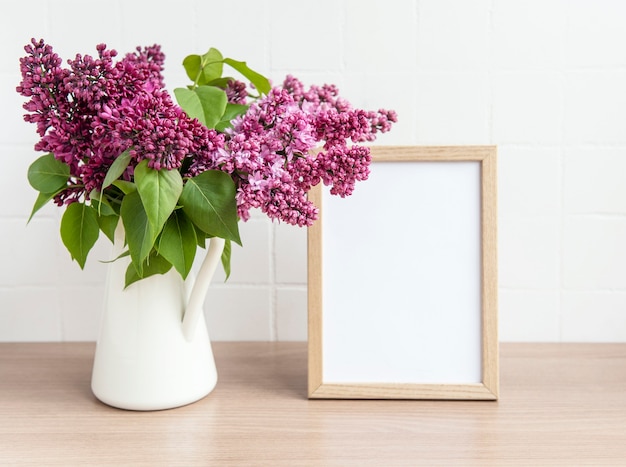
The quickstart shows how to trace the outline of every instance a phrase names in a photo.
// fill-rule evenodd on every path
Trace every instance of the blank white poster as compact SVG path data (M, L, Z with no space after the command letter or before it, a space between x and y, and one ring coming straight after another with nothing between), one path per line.
M323 380L327 383L478 383L482 381L481 365L481 166L479 161L373 162L369 181L358 184L352 196L342 199L325 193L323 199L322 243L323 247Z

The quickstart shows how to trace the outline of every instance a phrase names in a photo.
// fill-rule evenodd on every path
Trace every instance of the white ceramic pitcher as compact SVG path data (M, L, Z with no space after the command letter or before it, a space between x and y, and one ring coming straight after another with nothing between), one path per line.
M205 296L224 247L224 239L212 237L206 256L195 280L189 275L185 282L174 269L163 275L159 274L137 281L124 289L125 274L130 258L120 258L109 265L103 315L95 356L92 377L92 391L99 400L114 407L133 410L156 410L172 408L195 402L210 393L216 385L217 373L202 307ZM114 258L121 253L124 243L124 233L121 223L115 233Z

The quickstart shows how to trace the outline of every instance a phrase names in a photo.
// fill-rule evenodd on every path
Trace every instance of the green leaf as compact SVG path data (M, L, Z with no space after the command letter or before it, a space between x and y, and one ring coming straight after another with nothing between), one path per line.
M222 264L225 274L225 282L227 281L231 273L231 259L232 245L230 240L225 240L224 248L221 256L221 260Z
M147 215L138 192L134 192L125 196L121 206L121 216L132 261L140 274L142 274L142 267L144 260L148 257L156 239L156 235L151 228Z
M222 89L225 89L230 81L234 80L234 78L232 77L221 77L216 79L215 79L207 83L207 85L218 87Z
M203 124L206 125L206 121L204 115L204 111L198 95L192 90L184 88L175 88L174 93L178 104L191 119L195 118Z
M196 225L192 223L192 226L193 224L196 235L197 245L202 248L206 248L206 243L207 233L203 231Z
M112 185L118 188L126 195L131 193L137 190L137 189L136 185L132 182L123 180L116 180L116 181L112 183Z
M111 260L101 260L98 262L105 264L112 263L124 257L126 257L130 255L130 254L129 250L125 250L119 255L115 258Z
M39 210L45 205L59 193L63 191L62 189L56 192L52 193L44 193L40 192L34 204L30 215L27 224L31 220L35 213Z
M223 70L223 56L216 48L210 48L208 52L201 57L202 77L202 83L197 84L205 84L221 77Z
M91 199L91 204L94 209L96 209L98 216L114 216L118 214L104 197L102 201Z
M53 154L47 154L39 158L32 163L28 170L28 179L31 186L38 191L44 193L55 193L66 186L68 180L70 175L70 167L63 162L56 159Z
M202 173L186 182L180 199L184 212L198 227L211 236L217 236L241 244L238 228L237 206L235 196L235 184L228 173L214 170L210 170Z
M100 229L107 237L114 244L114 238L115 230L118 224L119 216L115 214L111 215L104 215L98 216L97 220Z
M195 85L205 85L212 81L221 77L223 66L223 56L217 49L211 48L208 52L201 56L196 54L187 56L182 62L188 77L193 81Z
M183 183L182 178L178 170L155 170L149 167L147 160L142 160L135 168L134 173L135 183L149 221L152 231L158 234L167 220L175 209L178 200L183 189Z
M69 251L73 259L77 261L83 270L89 252L97 240L99 235L99 227L97 219L97 215L94 209L82 203L75 202L67 206L61 221L61 237L64 244Z
M263 94L268 94L271 88L271 84L267 78L251 69L247 66L246 62L237 61L230 58L226 58L222 61L229 65L240 73L248 79L255 87L258 90Z
M222 120L228 101L225 91L216 87L210 86L200 86L194 89L200 101L204 115L204 124L209 128L214 128L216 124Z
M171 269L172 265L166 259L159 255L153 251L149 257L142 265L142 275L137 274L137 270L132 263L128 266L125 277L125 288L137 281L150 276L158 274L165 274Z
M231 121L238 116L245 114L249 107L250 106L246 105L227 103L224 113L220 121L215 126L215 130L222 132L227 128L232 128Z
M192 90L182 88L178 88L173 91L180 106L190 118L196 118L208 128L214 128L215 124L221 120L225 110L228 99L226 93L221 89L211 86L199 86Z
M164 228L157 245L158 253L173 265L183 278L186 278L192 267L196 252L196 244L197 242L195 229L193 224L181 210L178 210L173 212L165 224Z
M186 57L183 61L183 66L187 74L191 81L195 83L201 78L201 72L202 68L201 63L201 56L194 54Z
M109 168L103 182L102 189L106 188L119 178L126 170L131 160L130 150L126 150L117 157Z
M89 195L90 200L92 205L97 211L99 216L109 216L117 214L105 196L98 190L94 188Z

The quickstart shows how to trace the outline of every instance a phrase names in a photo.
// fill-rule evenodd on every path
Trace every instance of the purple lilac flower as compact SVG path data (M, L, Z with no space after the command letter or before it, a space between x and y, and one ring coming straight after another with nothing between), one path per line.
M58 159L69 165L71 177L67 189L55 197L58 204L72 202L88 196L92 189L99 189L111 164L125 150L130 149L134 160L124 177L130 179L134 166L140 161L146 158L153 169L178 169L186 157L193 155L196 166L210 166L214 159L212 155L224 142L214 131L187 117L164 90L162 73L164 58L159 46L140 49L114 64L113 59L118 54L102 44L97 47L98 57L76 55L76 59L68 61L69 69L61 68L61 60L46 43L34 40L25 49L28 55L21 60L22 80L16 91L31 99L23 105L28 112L24 120L35 123L41 139L35 146L35 150L51 152Z
M236 197L239 215L244 220L248 220L250 208L259 208L271 218L300 226L311 225L319 211L307 200L306 193L320 182L330 186L331 195L347 196L351 194L356 182L368 179L370 159L369 148L356 144L375 139L376 133L388 131L397 118L395 112L382 109L376 112L353 109L333 85L313 86L307 90L297 78L287 76L282 86L275 87L265 96L252 103L247 112L232 121L232 127L222 134L187 116L164 89L162 73L164 57L158 45L137 50L114 63L116 52L97 45L98 58L78 55L68 62L69 68L62 68L60 59L44 41L33 41L24 48L28 55L20 60L23 81L16 90L30 100L23 105L27 112L25 120L36 124L41 139L34 149L49 152L70 166L70 178L67 188L54 199L59 204L68 203L88 197L92 189L100 189L109 167L122 152L129 149L132 161L122 178L131 180L135 165L145 159L153 169L180 169L183 176L193 177L207 170L220 170L231 174L237 188ZM231 79L225 89L230 103L245 104L248 97L245 84ZM311 150L319 146L323 149L316 153Z
M251 208L259 208L271 218L300 226L309 225L317 218L318 210L306 199L306 191L321 182L331 186L331 195L348 196L353 192L355 183L367 179L371 160L368 147L348 145L346 141L358 142L374 140L376 132L386 132L397 118L393 111L368 112L358 109L352 109L347 102L339 97L337 88L333 86L311 87L307 92L299 80L289 75L281 87L273 88L267 96L252 104L247 113L233 121L233 128L227 132L224 152L216 159L219 168L232 174L238 182L237 198L240 218L247 219ZM323 142L323 150L315 155L310 151Z
M248 96L246 84L238 80L230 79L227 83L225 90L229 103L243 105L247 104L247 98Z

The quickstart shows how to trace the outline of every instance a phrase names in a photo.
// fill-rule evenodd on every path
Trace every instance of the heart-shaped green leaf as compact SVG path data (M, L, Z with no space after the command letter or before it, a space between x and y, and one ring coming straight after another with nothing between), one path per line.
M139 275L137 270L132 263L128 266L125 277L125 288L131 284L141 279L157 274L165 274L171 269L172 265L164 258L153 251L147 260L145 260L141 268L143 274Z
M133 192L137 190L137 189L136 185L132 182L123 180L117 180L111 184L121 191L126 195Z
M225 240L224 248L222 252L221 259L222 264L225 274L225 282L227 281L231 273L231 259L232 245L230 240Z
M181 193L183 189L183 183L182 178L178 170L155 170L149 167L147 160L142 160L135 168L134 173L135 183L149 221L152 231L158 234L167 220L173 212Z
M215 130L222 132L227 128L232 127L231 121L238 116L245 114L249 107L248 105L233 104L229 103L226 106L224 113L220 120L215 126Z
M114 237L115 231L119 221L119 216L115 214L113 215L101 215L97 218L100 230L107 236L112 243L114 243Z
M197 243L197 245L201 248L205 249L206 247L206 239L208 234L198 227L197 225L193 224L196 235Z
M99 190L95 189L89 194L89 196L92 207L97 210L98 216L109 216L117 214L111 205L107 197L102 194Z
M201 76L201 69L202 71L201 62L201 56L196 54L186 56L183 62L183 66L185 70L187 75L192 82L197 83Z
M226 172L210 170L202 173L186 182L180 199L185 214L202 230L212 236L217 236L241 244L238 228L238 219L235 195L236 190L234 182Z
M96 211L92 208L82 203L76 202L68 205L62 218L60 228L62 241L70 253L73 259L77 261L83 270L89 252L97 240L99 235L99 228Z
M268 79L262 75L253 70L248 67L246 62L237 61L230 58L226 58L222 61L229 65L240 73L248 79L255 87L258 90L263 94L268 94L271 89L271 85Z
M48 203L52 199L58 194L63 191L64 188L54 193L46 193L40 192L34 204L30 215L27 224L31 220L35 213Z
M157 246L158 253L171 263L184 279L186 278L192 267L196 252L196 246L197 240L194 225L181 210L175 210L165 224L159 240Z
M109 168L106 174L102 185L102 189L106 188L119 178L126 170L131 160L130 150L126 150L116 158L112 164Z
M184 88L175 88L174 93L178 105L183 109L189 118L194 119L194 118L206 125L206 121L204 115L204 111L198 95L192 90Z
M208 52L201 56L196 54L187 56L183 61L183 66L188 76L195 85L205 85L212 81L221 77L223 68L223 56L217 49L211 48Z
M221 77L223 70L223 56L216 48L210 48L208 52L201 57L202 77L202 83L197 84L205 84Z
M222 120L228 101L226 93L221 89L211 86L199 86L194 90L198 97L204 113L204 123L209 128L214 128L216 124Z
M156 239L156 234L152 231L149 220L138 192L136 191L125 196L120 211L132 262L137 269L137 272L141 275L144 260L148 257Z
M199 86L192 90L181 88L174 89L174 94L179 105L190 118L196 118L208 128L214 128L217 123L221 120L225 110L228 99L226 93L222 90L216 87L210 86Z
M53 154L47 154L39 158L32 163L28 170L28 179L31 186L38 191L44 193L56 193L67 184L70 174L70 167L63 162L56 159Z

